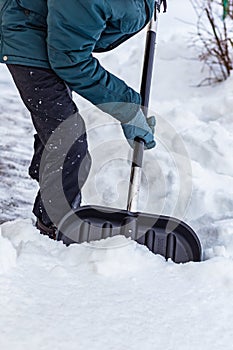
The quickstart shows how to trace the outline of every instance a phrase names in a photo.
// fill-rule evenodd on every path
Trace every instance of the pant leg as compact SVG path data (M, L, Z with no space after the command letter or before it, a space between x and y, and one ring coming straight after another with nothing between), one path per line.
M30 177L39 181L40 190L35 201L33 212L45 225L58 224L54 220L50 218L47 212L48 204L41 197L41 191L48 192L51 194L54 216L58 222L66 213L59 204L59 199L56 192L57 181L56 177L60 176L60 171L62 167L62 183L65 196L70 206L80 197L81 189L88 175L91 161L87 148L87 142L84 122L78 111L76 106L72 99L71 92L66 85L52 70L48 69L18 65L8 65L8 68L19 91L21 97L25 105L29 111L36 131L34 147L34 155L29 170ZM65 121L74 113L76 117L74 125L66 131L67 135L62 135L63 143L75 134L80 136L73 143L66 156L64 162L61 167L60 162L63 156L63 151L62 144L57 147L56 157L52 156L48 143L55 130L58 130L64 121ZM45 160L45 164L41 165L41 156L46 153ZM81 177L79 174L82 167L82 172ZM80 130L84 131L80 135Z
M34 136L34 153L28 171L31 178L35 180L39 183L39 179L40 163L42 155L44 150L44 146L39 137L37 133ZM41 197L40 190L39 190L35 199L34 203L33 212L35 215L37 217L47 225L51 227L52 223L44 207Z

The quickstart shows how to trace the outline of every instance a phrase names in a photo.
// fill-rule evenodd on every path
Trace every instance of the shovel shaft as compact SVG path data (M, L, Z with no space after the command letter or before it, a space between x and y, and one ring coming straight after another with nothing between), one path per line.
M158 21L152 20L149 25L148 32L147 30L146 46L144 58L143 71L142 75L141 88L140 92L142 101L142 106L145 116L147 116L151 89L151 85L153 69L154 57L156 41L156 33Z
M153 18L149 24L147 34L145 50L144 59L142 78L141 84L141 88L140 92L142 101L142 110L147 118L148 113L148 109L150 96L152 76L153 68L156 39L157 27L158 23L157 8L155 8L155 12ZM143 140L137 139L134 141L133 159L131 168L131 172L129 188L127 206L127 210L135 213L138 209L139 191L141 183L142 167L143 160L144 144Z

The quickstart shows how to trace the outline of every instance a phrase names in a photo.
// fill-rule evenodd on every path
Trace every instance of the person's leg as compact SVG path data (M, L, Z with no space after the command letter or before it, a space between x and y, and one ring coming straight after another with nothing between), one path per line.
M40 184L40 190L35 201L33 212L42 222L45 226L57 225L59 220L66 214L66 210L59 201L58 180L62 175L62 181L64 193L71 208L74 202L76 206L79 201L80 195L80 191L88 175L90 167L90 157L87 148L87 144L84 121L79 114L76 106L72 99L71 93L67 86L52 70L40 68L17 65L7 65L25 105L30 112L36 131L34 147L34 155L29 169L29 173L32 178L37 180ZM73 124L67 128L59 140L55 141L56 145L53 148L48 142L55 131L59 129L70 116L75 116ZM65 156L63 144L70 140L75 140ZM43 154L43 164L41 164L41 158Z

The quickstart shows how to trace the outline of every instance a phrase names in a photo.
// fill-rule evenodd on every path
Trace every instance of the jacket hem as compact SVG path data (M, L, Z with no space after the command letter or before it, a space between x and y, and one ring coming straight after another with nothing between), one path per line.
M46 61L32 59L16 57L6 55L7 59L3 59L1 56L0 63L9 64L15 64L33 67L37 67L44 68L52 69L51 66L48 61L44 60Z

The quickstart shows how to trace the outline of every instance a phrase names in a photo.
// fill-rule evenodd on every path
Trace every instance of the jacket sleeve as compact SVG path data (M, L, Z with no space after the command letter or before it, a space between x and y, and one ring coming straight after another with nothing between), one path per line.
M100 108L105 112L110 114L121 122L126 122L132 119L138 111L140 107L141 99L139 94L131 88L122 80L110 73L102 67L97 59L93 57L92 53L96 43L106 26L106 22L111 16L111 10L107 6L106 0L95 1L91 0L48 0L48 33L47 42L50 65L57 75L67 83L70 88Z

